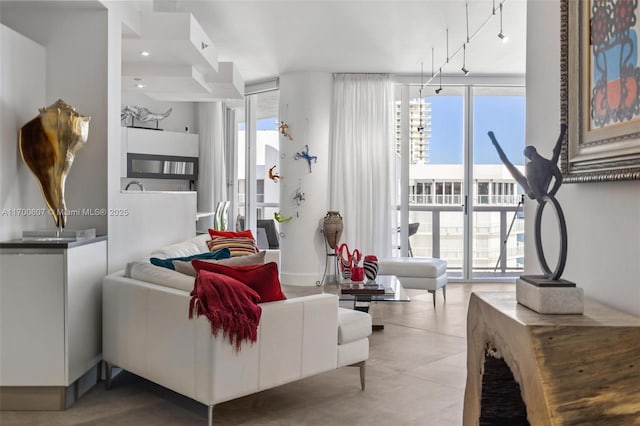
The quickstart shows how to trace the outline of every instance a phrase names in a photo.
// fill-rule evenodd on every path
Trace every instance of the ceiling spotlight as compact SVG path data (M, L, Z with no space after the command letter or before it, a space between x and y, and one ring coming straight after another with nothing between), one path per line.
M442 71L440 67L439 72L439 88L435 90L435 93L438 94L443 90L442 85Z
M423 62L421 62L421 83L419 91L419 125L417 126L417 130L419 133L423 133L425 126L424 128L423 120L422 105L423 101L422 92L424 86L423 79Z
M150 56L150 52L145 50L143 51L142 52L141 50L140 55L146 57Z
M463 44L463 64L461 69L465 76L469 75L469 71L466 67L466 44Z
M145 85L141 83L137 83L136 86L136 87L140 89L145 87Z
M504 42L506 42L508 38L507 37L504 33L503 30L503 21L502 19L503 15L502 10L503 12L503 2L501 2L499 6L500 16L500 31L498 34L498 38L499 38Z
M207 48L208 46L209 45L204 42L201 42L201 49L203 50Z

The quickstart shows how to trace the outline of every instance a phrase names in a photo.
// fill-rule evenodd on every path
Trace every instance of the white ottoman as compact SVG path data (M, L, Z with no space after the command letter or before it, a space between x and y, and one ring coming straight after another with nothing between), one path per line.
M435 290L442 288L445 301L446 301L446 286L448 282L446 269L447 265L446 261L440 259L434 258L394 257L379 260L378 275L395 275L405 289L423 289L433 294L433 303L435 308L436 297Z
M370 315L364 312L350 309L338 308L338 342L337 367L350 366L358 366L360 369L360 378L362 391L365 389L365 363L369 356L369 344L368 337L372 331L372 320Z

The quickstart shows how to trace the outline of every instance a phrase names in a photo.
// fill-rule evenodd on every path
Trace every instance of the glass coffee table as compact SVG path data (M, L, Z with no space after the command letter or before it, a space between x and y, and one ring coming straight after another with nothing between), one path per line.
M381 313L374 308L376 302L409 302L410 298L406 293L399 280L394 276L378 276L374 283L361 282L357 283L346 281L338 283L326 283L323 290L326 293L338 294L340 305L344 307L348 306L353 309L370 313L372 317L374 330L380 330L384 329Z

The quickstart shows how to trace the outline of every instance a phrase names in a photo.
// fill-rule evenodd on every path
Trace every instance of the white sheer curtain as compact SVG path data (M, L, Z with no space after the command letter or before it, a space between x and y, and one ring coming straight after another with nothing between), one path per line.
M224 107L223 102L203 102L197 104L198 114L199 146L199 172L197 186L198 191L197 200L197 211L202 212L214 212L218 202L227 201L227 180L225 162L226 157L225 150L225 135L224 130L225 126ZM197 230L202 231L213 227L213 215L198 219Z
M334 81L333 129L331 142L330 209L339 211L343 217L344 229L341 242L346 242L351 249L358 248L363 255L374 254L379 257L390 257L392 245L392 232L396 227L394 164L394 105L393 86L388 75L374 74L336 74Z

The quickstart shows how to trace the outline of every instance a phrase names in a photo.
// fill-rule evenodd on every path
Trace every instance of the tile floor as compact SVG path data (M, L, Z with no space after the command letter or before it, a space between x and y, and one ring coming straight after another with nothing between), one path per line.
M370 337L370 358L367 365L367 383L365 392L360 391L358 369L346 367L215 406L215 425L386 425L458 426L462 424L463 399L466 376L466 311L470 293L474 291L514 291L513 284L448 284L446 305L440 291L434 311L431 295L421 291L407 290L412 300L408 303L379 303L375 306L383 315L385 327L383 331L377 331ZM99 383L66 412L0 412L0 426L110 425L206 425L207 409L202 405L124 371L114 379L113 390L105 391L103 383ZM286 291L289 296L319 290L288 287Z

